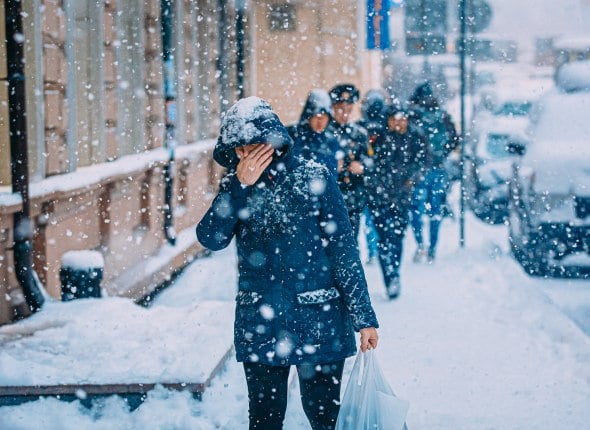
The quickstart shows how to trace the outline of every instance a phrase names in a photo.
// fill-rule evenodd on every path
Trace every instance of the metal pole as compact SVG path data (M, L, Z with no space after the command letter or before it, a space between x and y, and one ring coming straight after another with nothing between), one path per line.
M459 6L460 32L460 43L459 47L460 59L461 91L460 114L461 130L460 153L460 217L459 221L460 233L460 246L462 249L465 245L465 197L466 193L465 184L465 131L466 127L465 120L465 103L466 81L466 69L465 65L466 43L466 0L460 0Z
M175 53L173 31L174 20L179 18L174 14L172 0L162 0L161 5L162 61L163 59L164 85L165 111L165 146L168 151L168 163L163 167L164 185L163 228L165 238L170 245L174 246L176 243L176 233L174 229L174 212L173 208L174 186L175 158L177 115L177 87L176 83L177 79L177 73L175 67L175 55L182 55ZM181 3L177 6L182 7L184 3Z
M4 6L5 10L6 54L8 77L8 95L12 185L12 191L21 195L22 201L22 210L14 214L14 254L15 274L31 311L35 312L41 308L45 300L41 291L42 287L33 268L32 255L33 226L30 217L28 155L26 113L26 101L24 63L24 36L22 22L22 2L18 0L5 0Z

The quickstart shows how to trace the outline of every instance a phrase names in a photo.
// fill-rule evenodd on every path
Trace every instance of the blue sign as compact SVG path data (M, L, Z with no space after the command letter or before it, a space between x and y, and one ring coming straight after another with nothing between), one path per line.
M367 49L372 50L376 49L383 50L389 49L391 45L389 34L389 12L391 0L367 0Z

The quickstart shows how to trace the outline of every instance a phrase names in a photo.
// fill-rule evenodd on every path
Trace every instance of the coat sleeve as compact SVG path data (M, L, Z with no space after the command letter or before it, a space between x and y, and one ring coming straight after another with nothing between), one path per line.
M224 178L221 183L219 192L209 209L199 223L196 230L197 237L200 243L205 247L214 251L220 250L228 246L236 232L239 221L239 213L246 205L246 200L250 191L250 187L243 187L234 172Z
M324 233L325 249L332 266L333 274L337 285L352 319L354 329L358 331L363 328L372 327L378 328L377 318L371 304L364 272L360 259L356 242L353 237L352 229L343 198L338 188L334 177L326 174L324 178L326 185L324 193L320 195L320 223Z
M445 112L443 120L447 131L448 137L449 137L448 142L445 146L445 157L449 155L459 144L460 138L457 132L454 124L450 115Z

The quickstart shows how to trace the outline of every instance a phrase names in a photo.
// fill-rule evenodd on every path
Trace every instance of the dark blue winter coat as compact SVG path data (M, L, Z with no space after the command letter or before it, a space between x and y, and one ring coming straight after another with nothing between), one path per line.
M375 152L372 169L367 173L370 199L369 204L372 208L396 206L402 210L407 210L410 206L410 198L414 184L422 179L430 167L431 161L430 149L424 137L410 125L406 133L400 133L387 129L376 141L374 146Z
M432 168L443 168L446 159L454 149L458 146L460 138L457 132L450 114L441 107L438 100L435 96L430 83L426 82L417 87L410 99L410 118L420 131L426 138L430 146L432 157Z
M315 89L310 92L305 103L298 124L289 127L289 133L294 141L294 154L302 157L307 160L313 160L325 166L337 177L338 171L338 156L340 148L338 140L330 133L325 130L319 133L312 130L309 124L310 117L320 114L327 114L331 119L332 115L331 99L329 95L325 90Z
M353 355L356 351L354 330L378 325L368 294L366 282L344 203L333 176L326 168L312 161L305 161L292 155L292 142L282 124L272 126L284 137L282 142L272 142L281 152L254 186L242 186L236 176L235 169L238 161L234 154L234 147L249 143L248 139L223 133L224 124L214 152L214 159L229 170L212 205L197 227L198 241L211 250L222 250L235 238L237 244L239 277L234 332L237 360L283 366L304 363L327 363ZM254 122L247 119L245 129Z

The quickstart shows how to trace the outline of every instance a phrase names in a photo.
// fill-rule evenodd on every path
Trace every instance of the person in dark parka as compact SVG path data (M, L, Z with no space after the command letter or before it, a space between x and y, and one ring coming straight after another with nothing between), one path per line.
M297 125L289 127L289 132L294 141L294 153L303 157L304 159L313 160L327 167L333 175L337 176L338 172L338 158L341 153L338 140L326 130L332 115L331 100L327 92L321 89L314 89L309 94Z
M359 99L359 91L353 84L339 84L332 88L329 92L331 98L334 115L328 130L338 139L343 156L339 174L338 183L345 200L355 240L358 236L361 215L367 204L367 194L365 184L365 170L370 162L368 155L368 135L365 129L351 120L352 109Z
M341 377L344 359L356 353L354 331L360 331L361 351L376 347L378 323L370 301L365 278L342 197L333 175L323 165L292 156L292 139L268 103L256 97L239 100L224 116L219 137L213 153L214 159L229 170L221 184L219 193L197 227L198 240L208 249L217 250L227 247L234 237L237 245L239 278L234 329L234 340L237 361L243 362L248 386L250 429L281 429L286 409L289 365L297 365L304 410L314 429L333 429L338 415Z
M369 175L369 205L374 218L374 222L379 238L379 259L387 292L390 299L396 298L400 292L400 269L405 232L408 225L412 191L414 184L422 179L430 164L430 151L427 143L420 133L408 122L408 112L395 105L389 107L387 114L387 125L386 130L375 143L374 167Z
M374 146L380 135L384 133L386 127L387 99L386 93L381 89L371 89L365 93L361 103L361 119L356 123L366 130L368 135L367 148L367 154L369 158L373 157L375 153ZM370 264L377 260L378 250L378 236L375 228L371 212L367 204L363 211L365 223L364 229L365 229L368 259L366 264Z
M425 258L428 263L432 263L435 257L440 226L447 203L447 192L450 185L445 164L450 154L459 144L459 138L451 117L440 105L438 100L434 94L431 84L427 81L416 88L410 100L411 114L412 120L421 130L428 142L432 156L431 166L424 178L415 188L413 197L412 224L415 238L418 245L413 261L418 262ZM424 242L422 217L425 213L429 217L429 243L426 251Z

